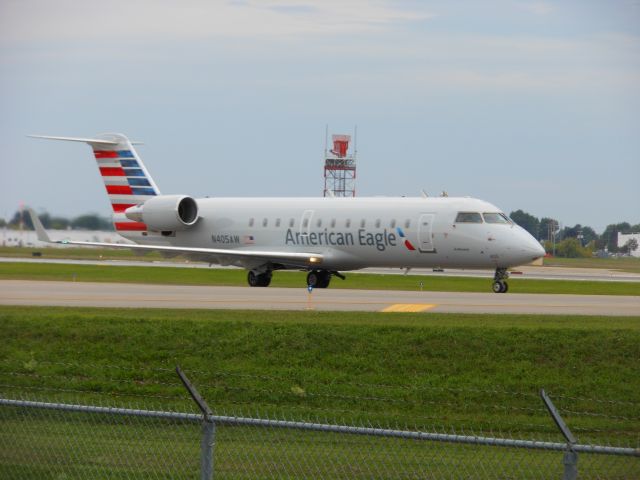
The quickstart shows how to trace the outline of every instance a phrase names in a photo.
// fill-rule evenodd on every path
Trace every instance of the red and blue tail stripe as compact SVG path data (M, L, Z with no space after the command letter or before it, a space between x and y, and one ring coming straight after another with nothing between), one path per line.
M156 185L128 140L123 137L118 138L119 142L117 147L113 149L104 149L104 146L94 146L94 154L113 209L113 221L116 230L120 232L137 232L146 231L147 227L144 223L132 221L126 218L124 212L127 208L142 203L150 198L160 194Z

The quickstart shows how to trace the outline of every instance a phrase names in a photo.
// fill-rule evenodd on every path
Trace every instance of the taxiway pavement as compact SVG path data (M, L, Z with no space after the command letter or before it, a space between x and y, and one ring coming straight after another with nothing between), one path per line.
M344 311L431 312L590 315L621 316L640 316L640 296L570 295L556 294L505 294L483 293L387 291L334 289L316 289L310 295L305 288L268 288L160 285L107 283L7 280L0 280L0 305L18 305L153 308L242 309Z

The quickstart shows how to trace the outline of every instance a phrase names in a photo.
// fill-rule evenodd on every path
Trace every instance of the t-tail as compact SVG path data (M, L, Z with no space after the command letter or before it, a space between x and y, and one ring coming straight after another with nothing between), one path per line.
M91 146L113 210L113 222L115 230L124 236L136 236L135 232L145 232L149 229L145 223L127 218L124 213L127 208L140 204L160 194L159 190L128 138L121 134L113 133L99 134L94 138L59 137L32 135L30 137L57 140L84 142Z

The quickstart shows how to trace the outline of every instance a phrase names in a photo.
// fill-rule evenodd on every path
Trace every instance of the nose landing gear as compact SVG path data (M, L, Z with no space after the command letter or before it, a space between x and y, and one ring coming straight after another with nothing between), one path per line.
M506 268L497 268L494 277L494 281L492 285L492 289L494 293L506 293L508 290L508 283L505 281L508 279L509 275Z

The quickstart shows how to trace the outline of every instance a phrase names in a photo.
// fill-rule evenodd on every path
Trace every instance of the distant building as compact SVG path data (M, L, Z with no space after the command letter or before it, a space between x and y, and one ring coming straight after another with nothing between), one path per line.
M119 235L115 232L109 231L67 230L48 230L50 237L54 240L66 240L114 243L127 244L132 243ZM36 248L49 247L65 247L61 244L51 244L38 241L37 236L35 231L27 230L14 230L6 228L0 228L0 246L15 247L32 247Z
M630 252L631 256L640 257L640 233L625 234L618 232L618 238L617 243L619 248L623 247L629 240L634 239L638 242L638 248L634 251Z

